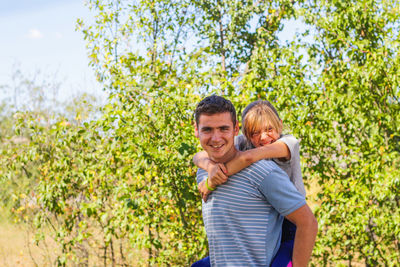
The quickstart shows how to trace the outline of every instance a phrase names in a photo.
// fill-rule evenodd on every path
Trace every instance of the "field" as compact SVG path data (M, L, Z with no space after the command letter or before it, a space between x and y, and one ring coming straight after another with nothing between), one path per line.
M36 266L51 266L49 256L44 250L33 243L32 234L25 225L16 225L3 219L0 223L0 266L21 266L25 267ZM47 249L55 249L50 245Z
M48 228L45 240L40 241L38 245L35 244L34 237L34 229L26 223L13 223L8 218L0 217L0 266L8 267L55 266L57 255L60 255L60 248L56 242L50 237L51 233ZM97 238L92 238L90 246L86 241L80 246L81 250L80 260L82 264L73 264L70 260L66 266L113 266L111 253L109 249L107 252L107 260L104 262L102 243L100 239L100 234L96 229L92 229L93 233ZM142 266L141 262L146 260L148 256L146 251L131 248L126 240L114 241L115 247L114 264L117 266ZM121 248L125 253L122 260L120 253ZM68 259L73 259L71 254Z

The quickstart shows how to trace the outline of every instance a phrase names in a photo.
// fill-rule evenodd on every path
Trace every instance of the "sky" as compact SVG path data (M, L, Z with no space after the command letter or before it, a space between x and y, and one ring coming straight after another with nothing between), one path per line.
M32 77L38 72L39 79L51 79L61 83L59 94L60 100L66 99L80 92L88 92L102 97L106 96L96 81L93 70L88 65L89 61L87 55L82 32L75 31L76 19L90 20L92 16L82 0L0 0L0 73L0 85L12 85L12 74L18 69L28 77ZM0 99L11 93L0 91Z
M61 85L58 97L61 101L66 100L79 92L88 92L105 99L106 95L103 91L101 85L96 82L93 70L88 64L88 59L82 33L75 30L77 18L81 18L85 21L90 21L93 17L89 10L84 4L84 0L0 0L0 87L6 85L12 85L12 76L18 69L27 77L35 77L43 80L48 79L58 81ZM287 23L284 32L280 34L282 40L292 37L294 28L299 26L297 21ZM0 100L10 96L11 92L3 89L0 93Z

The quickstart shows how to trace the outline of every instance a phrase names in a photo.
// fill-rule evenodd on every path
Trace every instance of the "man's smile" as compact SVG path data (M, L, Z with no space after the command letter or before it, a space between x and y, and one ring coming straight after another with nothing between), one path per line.
M221 147L225 144L221 144L219 145L209 145L212 147L216 149L222 148Z

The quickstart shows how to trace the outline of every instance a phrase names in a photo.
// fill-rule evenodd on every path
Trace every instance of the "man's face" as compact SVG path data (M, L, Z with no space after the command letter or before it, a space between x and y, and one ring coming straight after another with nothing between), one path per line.
M231 116L229 112L224 112L211 115L201 114L199 120L199 124L195 128L195 135L200 141L202 147L208 154L210 158L216 162L224 163L231 159L235 154L236 150L234 146L234 137L238 134L239 130L238 123L234 125L232 121Z

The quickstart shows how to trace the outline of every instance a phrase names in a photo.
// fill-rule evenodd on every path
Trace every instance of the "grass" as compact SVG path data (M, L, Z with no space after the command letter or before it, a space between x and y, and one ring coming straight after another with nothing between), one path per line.
M34 241L34 229L26 223L13 223L0 212L4 216L0 218L0 266L8 267L36 267L56 266L56 258L60 251L58 244L50 237L51 233L49 228L45 234L46 238L37 245ZM90 238L90 242L84 242L82 246L87 250L87 261L81 264L68 261L67 266L104 266L103 255L103 250L98 247L102 247L102 240L94 237L101 237L99 229L91 228L94 238ZM148 257L147 251L132 248L126 240L115 241L115 258L117 266L122 266L119 250L120 244L125 252L126 262L128 266L142 266L142 264L137 264ZM106 266L111 266L111 261L108 257Z
M0 223L0 266L8 266L12 267L17 266L24 266L28 267L33 266L51 266L46 258L43 253L43 249L35 245L33 241L33 236L29 231L27 226L22 224L14 224L3 219Z

